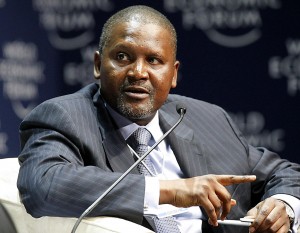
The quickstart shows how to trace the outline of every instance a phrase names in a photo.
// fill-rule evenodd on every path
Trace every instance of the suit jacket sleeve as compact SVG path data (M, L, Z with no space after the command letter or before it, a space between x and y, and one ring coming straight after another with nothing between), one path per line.
M171 119L170 114L173 110L175 115L176 104L182 102L188 107L186 115L181 125L176 128L174 132L177 136L172 147L183 170L187 177L209 174L250 175L256 175L257 179L255 182L228 186L226 188L231 194L233 199L237 199L237 204L230 213L228 219L237 219L244 216L246 212L260 201L275 194L288 194L300 199L300 188L299 184L300 174L300 165L296 164L281 158L275 153L261 147L254 147L249 145L229 116L222 108L202 101L176 95L172 95L168 102L164 107L164 115L167 121Z
M263 147L254 147L248 144L243 136L232 120L224 110L218 107L222 111L229 125L244 146L247 154L248 159L249 169L248 174L253 174L257 177L256 181L251 184L252 188L251 187L252 199L255 202L269 197L276 194L287 194L295 197L300 199L300 188L299 184L300 174L300 168L299 164L293 163L285 159L283 159L277 154Z
M20 134L22 151L19 157L21 165L17 184L24 204L28 212L34 217L49 216L62 216L77 217L101 195L122 173L113 172L107 163L105 153L101 144L102 140L95 114L91 109L96 109L88 98L76 95L45 102L36 108L22 123L20 127ZM92 211L91 216L105 215L110 216L117 216L141 224L143 215L144 191L145 182L143 176L130 174ZM81 111L76 111L77 107Z

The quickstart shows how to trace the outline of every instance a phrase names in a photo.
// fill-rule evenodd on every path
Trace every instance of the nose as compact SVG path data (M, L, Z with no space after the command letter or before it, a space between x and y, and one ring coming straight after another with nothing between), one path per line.
M128 76L137 79L147 79L148 77L147 65L145 61L142 59L138 59L133 62L131 67L128 72Z

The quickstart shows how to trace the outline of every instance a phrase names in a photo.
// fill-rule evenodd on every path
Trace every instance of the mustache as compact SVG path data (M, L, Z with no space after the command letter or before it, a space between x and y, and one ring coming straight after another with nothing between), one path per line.
M146 84L145 81L139 80L132 82L125 81L120 87L120 90L123 91L130 88L135 88L137 87L142 88L146 90L150 93L153 93L153 89L152 85Z

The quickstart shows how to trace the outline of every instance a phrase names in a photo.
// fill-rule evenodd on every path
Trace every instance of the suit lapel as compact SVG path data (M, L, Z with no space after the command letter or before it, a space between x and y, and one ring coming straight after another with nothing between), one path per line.
M135 162L131 153L125 141L122 136L122 135L115 131L112 131L107 133L106 138L107 139L103 140L103 144L109 163L110 164L113 171L118 172L124 172ZM132 172L139 174L137 170L133 169L135 170Z
M192 128L187 125L183 118L183 120L167 138L167 142L169 143L182 170L186 177L192 177L196 176L205 175L208 173L205 157L203 155L202 150L200 145L194 142L194 132ZM177 118L170 114L164 111L160 111L160 125L164 132L171 128L171 127L177 120Z
M98 125L102 138L102 143L109 165L114 172L120 172L124 173L135 161L126 143L126 142L122 136L118 131L116 126L108 112L100 95L95 98L95 104L97 105L98 113L97 111L98 122L103 123ZM132 173L140 174L137 169L133 169Z

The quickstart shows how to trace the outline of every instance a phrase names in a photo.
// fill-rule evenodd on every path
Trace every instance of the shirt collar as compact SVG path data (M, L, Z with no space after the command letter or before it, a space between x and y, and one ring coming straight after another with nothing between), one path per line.
M113 109L106 103L105 104L105 105L114 120L118 127L119 132L121 133L125 140L127 140L130 135L136 130L140 127L144 127L148 130L149 130L154 140L154 141L158 141L159 139L162 135L163 134L160 128L159 123L159 119L158 110L156 113L153 119L145 126L140 126L137 124L131 121L117 112Z

